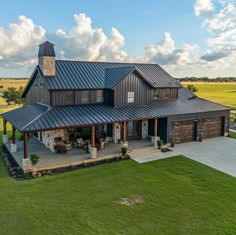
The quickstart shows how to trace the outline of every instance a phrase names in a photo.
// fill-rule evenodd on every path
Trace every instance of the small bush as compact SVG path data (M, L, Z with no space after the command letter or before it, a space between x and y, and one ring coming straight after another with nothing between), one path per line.
M157 140L158 149L162 149L161 148L163 144L163 141L160 139L161 140Z
M123 156L125 156L126 155L128 150L127 147L122 147L121 150Z
M38 163L39 159L39 156L35 154L31 154L30 157L31 164L34 166Z
M198 88L191 84L189 84L188 86L187 84L187 89L193 92L197 92L198 90Z

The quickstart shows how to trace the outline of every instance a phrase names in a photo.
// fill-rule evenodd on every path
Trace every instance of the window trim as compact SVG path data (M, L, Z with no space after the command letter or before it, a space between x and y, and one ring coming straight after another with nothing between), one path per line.
M95 100L96 103L100 103L104 102L103 91L104 90L100 89L95 91L95 97L96 95ZM97 93L97 92L101 92L101 94L99 97ZM99 101L98 98L101 98Z
M127 103L130 104L134 103L135 101L135 92L133 91L128 91L127 94ZM131 96L129 95L134 94Z
M90 100L90 91L88 90L81 90L80 93L80 103L83 104L89 104ZM82 97L83 96L83 92L87 92L87 97ZM87 102L83 102L83 99L86 99L87 98Z
M74 105L75 103L75 92L72 90L67 90L69 91L64 91L64 101L65 105ZM72 94L70 98L72 102L67 102L69 101L68 97L69 95L67 94L71 93Z

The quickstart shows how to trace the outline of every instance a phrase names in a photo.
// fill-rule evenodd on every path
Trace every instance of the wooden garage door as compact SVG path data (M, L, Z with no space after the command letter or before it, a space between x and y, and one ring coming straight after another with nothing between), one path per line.
M174 122L172 125L172 137L174 137L177 141L177 138L179 143L194 141L195 139L195 125L194 121L182 121L180 122Z
M219 118L212 118L203 120L203 138L210 138L217 137L222 135L222 117L217 117Z

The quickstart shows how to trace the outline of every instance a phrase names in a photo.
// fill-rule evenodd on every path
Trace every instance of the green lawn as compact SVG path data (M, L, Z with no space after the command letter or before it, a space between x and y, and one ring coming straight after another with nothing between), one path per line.
M234 132L229 132L229 137L236 139L236 133Z
M183 157L176 157L144 164L138 164L131 160L56 175L25 181L16 181L8 177L2 164L0 164L0 183L2 190L0 190L0 234L47 234L176 234L233 234L236 230L236 183L235 178L226 175ZM127 198L137 203L132 205L122 205L121 200Z

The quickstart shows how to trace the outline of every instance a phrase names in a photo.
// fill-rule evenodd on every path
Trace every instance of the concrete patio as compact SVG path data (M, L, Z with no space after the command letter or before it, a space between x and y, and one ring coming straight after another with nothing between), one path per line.
M117 156L121 154L121 144L116 144L111 143L103 150L98 150L97 158L93 159L90 158L90 154L86 153L86 151L82 149L75 147L70 150L65 154L60 154L51 152L45 145L40 142L33 136L28 143L29 150L29 154L35 154L39 156L39 161L35 168L37 170L54 169L74 165L78 165L84 162L91 162L103 159L111 158ZM135 150L144 148L149 147L151 143L145 140L140 140L136 141L129 141L129 152L132 152L135 148ZM23 141L17 141L17 152L11 154L21 168L22 168L23 156ZM11 143L9 141L5 144L10 153L10 147Z

